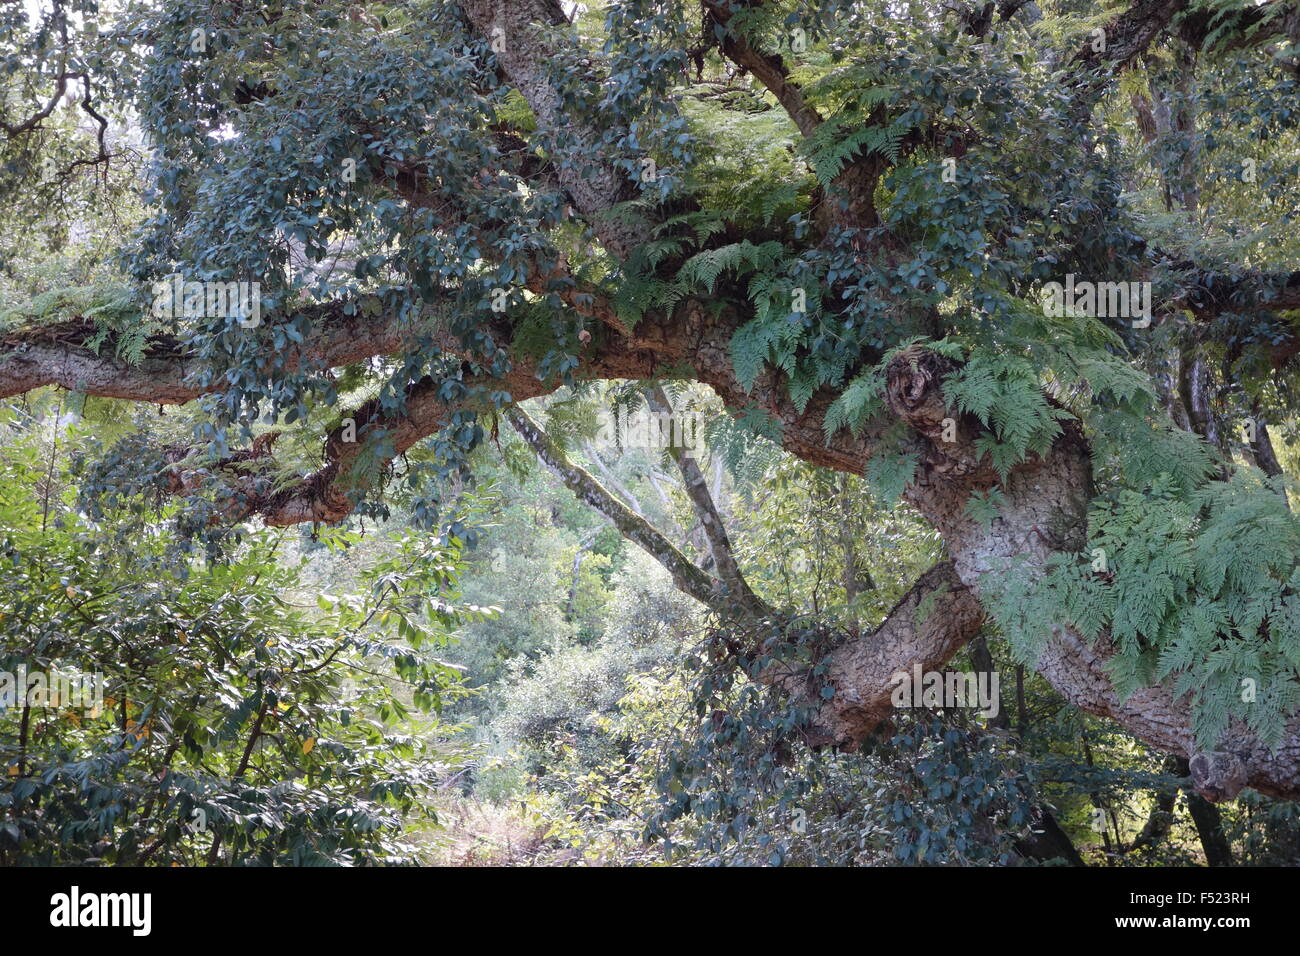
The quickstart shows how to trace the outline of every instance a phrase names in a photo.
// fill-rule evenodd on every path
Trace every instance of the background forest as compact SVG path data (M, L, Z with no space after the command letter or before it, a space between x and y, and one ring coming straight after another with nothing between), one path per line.
M917 458L904 445L849 474L783 448L782 421L759 403L743 409L663 360L652 375L572 376L591 333L541 289L512 310L510 356L530 355L560 386L514 406L498 393L431 439L398 447L382 432L348 466L371 482L346 513L317 522L271 519L357 408L395 409L408 379L464 385L461 363L425 348L266 377L253 364L290 353L313 329L301 315L240 339L238 329L153 323L137 285L167 262L267 254L285 283L276 309L386 288L394 277L469 284L488 254L457 232L458 267L402 216L415 208L401 162L422 150L466 174L478 222L522 216L445 124L481 129L475 108L526 138L546 125L519 92L494 89L464 107L440 84L477 82L454 3L275 5L302 35L257 87L210 57L197 75L161 37L211 15L237 36L238 3L46 4L0 3L0 356L60 342L148 377L185 343L225 386L189 400L132 401L127 387L9 387L0 401L0 672L65 666L106 676L101 708L0 708L0 865L89 863L111 865L1294 865L1300 862L1298 805L1251 789L1213 803L1193 786L1189 761L1071 703L1037 671L1037 606L1000 596L944 668L999 676L997 709L900 707L855 746L835 746L807 731L834 650L873 633L902 602L917 621L948 613L940 599L906 606L914 585L951 550L911 499ZM1074 49L1130 6L1047 0L1034 4L737 4L779 10L734 28L790 58L795 80L830 118L795 149L789 98L737 56L695 3L564 5L582 42L608 57L618 115L650 141L665 178L622 210L656 222L617 280L620 316L668 310L692 297L739 296L758 315L731 338L726 360L749 386L775 368L800 406L824 410L824 436L870 433L889 361L923 339L937 361L966 362L950 398L981 429L1000 477L1049 448L1076 415L1094 448L1093 547L1146 575L1096 623L1135 634L1111 672L1124 687L1191 674L1198 732L1212 738L1242 714L1229 708L1240 667L1264 668L1265 705L1249 727L1275 742L1299 701L1293 595L1300 456L1291 351L1271 363L1259 351L1290 346L1295 308L1201 325L1158 275L1159 319L1145 335L1091 321L1055 324L1004 290L1074 259L1109 263L1138 232L1170 258L1287 272L1300 258L1300 101L1294 33L1264 47L1229 40L1247 3L1175 4L1192 25L1134 56L1095 111L1096 143L1077 155L1059 132L1055 48ZM897 286L953 328L948 337L875 327L850 359L832 298L862 247L819 247L826 258L783 258L812 223L819 197L867 155L898 164L875 191L889 229L927 251L889 261ZM1243 645L1234 670L1141 617L1173 576L1173 543L1199 535L1196 556L1221 555L1224 604L1278 642ZM365 100L376 154L395 164L393 197L338 198L312 176L339 159L329 121L352 107ZM699 416L701 448L628 446L607 433L619 411ZM56 99L32 129L17 123L58 49L101 77ZM560 202L542 218L584 282L617 273ZM731 599L779 615L759 656L737 652L745 636L698 588L718 579ZM962 198L936 191L947 148L910 137L925 120L977 130L961 148ZM1080 619L1103 613L1067 588L1070 569L1058 565L1052 600ZM401 127L415 103L443 122L437 148ZM806 326L775 305L817 269ZM970 520L993 527L1005 504L998 486L970 498ZM109 54L81 39L92 16L106 33L150 40ZM410 63L434 37L455 55L415 77ZM291 110L270 105L275 86L313 91ZM976 321L944 298L959 293L999 318ZM678 113L635 113L671 88ZM799 693L767 668L799 665ZM256 493L219 487L221 474L255 482ZM798 51L789 24L817 24Z

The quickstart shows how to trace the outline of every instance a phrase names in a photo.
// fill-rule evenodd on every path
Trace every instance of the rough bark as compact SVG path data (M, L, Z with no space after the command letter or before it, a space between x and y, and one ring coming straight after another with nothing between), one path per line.
M811 720L810 741L816 744L833 744L853 752L894 708L890 697L897 685L896 674L910 675L918 664L923 672L939 671L983 625L984 608L960 579L951 562L940 563L922 575L876 630L831 650L828 670L823 680L835 691L831 699L820 701ZM809 677L800 668L777 667L766 679L794 693L806 693Z
M498 39L497 60L503 72L531 107L541 133L554 152L567 158L557 168L558 179L610 252L625 259L633 248L648 237L646 225L624 221L606 215L611 207L636 195L635 185L604 159L601 131L577 121L565 106L564 93L548 78L548 64L565 46L561 35L570 25L559 0L463 0L461 7L479 35L488 40ZM584 63L590 63L590 54L583 52Z
M49 384L98 396L168 405L184 403L221 388L223 381L204 382L204 369L178 340L162 334L150 339L142 362L133 366L115 356L116 339L111 335L94 351L88 345L98 331L93 320L75 317L66 321L0 334L0 398L12 397ZM330 369L379 355L398 353L420 333L429 333L434 325L432 318L408 323L382 312L380 318L365 318L371 304L361 300L350 316L339 302L300 310L311 318L315 334L302 345L292 344L276 357L289 372L307 364Z
M1041 569L1051 554L1080 551L1086 539L1086 510L1093 491L1089 450L1078 429L1069 424L1046 456L1023 463L1001 485L1005 503L1002 516L986 528L970 517L964 505L972 491L986 491L1000 482L973 447L977 432L970 420L961 421L957 442L941 442L942 421L948 415L940 391L943 369L928 358L917 366L902 356L888 371L887 396L891 412L912 427L922 464L908 497L944 537L959 580L977 597L997 573L1016 558L1028 558L1030 570ZM1112 652L1104 638L1094 644L1065 626L1055 628L1038 661L1038 671L1076 707L1117 721L1141 740L1189 759L1197 791L1210 799L1232 798L1246 784L1273 796L1300 794L1300 719L1294 720L1275 756L1242 727L1233 726L1218 752L1201 754L1192 739L1188 706L1162 685L1144 689L1121 703L1104 668ZM736 380L725 348L736 318L688 301L673 315L647 317L632 343L614 340L587 356L582 374L593 377L651 378L662 363L684 363L737 409L757 403L783 424L783 444L791 452L817 464L860 474L887 422L882 418L856 437L843 433L827 443L820 422L832 395L819 392L801 413L792 405L776 372L765 372L749 393ZM299 485L274 494L250 493L245 511L272 524L340 521L355 505L349 492L365 477L350 473L363 443L344 445L333 435L326 443L328 464ZM373 418L400 453L444 425L450 412L431 381L413 386L404 415L395 420L379 419L377 408L358 410L358 431ZM516 400L549 392L555 385L541 382L525 362L500 383ZM941 642L921 643L911 661L936 661L950 649ZM182 377L178 369L161 375L161 394L168 395ZM58 363L43 370L43 383L58 381ZM865 695L860 709L871 711L870 694Z
M733 15L731 0L705 0L704 7L712 19L725 29L721 45L722 53L743 69L747 70L769 90L781 105L802 135L809 137L824 120L818 111L805 101L801 88L790 79L789 71L780 55L761 51L755 48L730 25Z
M975 457L964 426L956 443L938 442L946 412L940 390L943 368L935 361L915 367L904 357L891 367L888 394L891 408L923 437L922 474L907 496L941 533L962 582L979 594L1005 570L1020 562L1028 573L1041 573L1052 554L1081 552L1086 541L1088 505L1093 489L1089 448L1076 424L1069 422L1049 452L1014 469L1001 488L1005 501L1001 515L986 529L964 510L969 493L995 487L999 477ZM1093 643L1066 625L1059 625L1044 643L1036 668L1071 704L1089 713L1112 718L1137 737L1168 752L1188 758L1195 791L1210 800L1232 799L1245 785L1274 796L1293 797L1300 791L1300 715L1292 719L1275 755L1243 726L1233 723L1217 751L1202 753L1192 738L1189 706L1185 698L1176 698L1167 684L1154 684L1121 701L1105 668L1114 651L1106 635Z

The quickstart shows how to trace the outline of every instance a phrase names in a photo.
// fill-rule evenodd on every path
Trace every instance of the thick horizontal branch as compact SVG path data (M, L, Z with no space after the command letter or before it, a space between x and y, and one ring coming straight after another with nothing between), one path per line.
M1059 553L1078 554L1086 542L1087 508L1092 495L1091 464L1086 440L1069 422L1050 452L1020 464L1000 486L1004 502L1001 516L985 527L965 509L969 494L999 485L998 475L972 452L966 421L959 423L959 442L944 442L934 434L943 412L941 385L948 368L919 358L890 364L885 393L892 415L912 427L914 440L922 450L920 473L906 494L942 535L960 581L970 592L949 589L948 594L978 596L999 569L1028 558L1031 572ZM883 417L857 438L842 432L827 443L820 424L832 394L816 394L803 411L792 407L782 376L768 368L749 391L739 385L730 363L729 342L743 315L689 300L671 314L648 314L630 341L604 331L580 354L579 378L650 379L674 366L713 386L732 410L763 409L781 424L783 445L807 461L860 474L889 418ZM1294 719L1279 749L1273 754L1245 729L1234 725L1218 750L1206 753L1196 748L1187 705L1162 683L1120 700L1107 669L1113 652L1103 640L1088 641L1064 625L1057 627L1043 649L1038 669L1069 701L1089 712L1114 718L1139 739L1189 759L1197 791L1212 799L1231 798L1245 785L1276 796L1300 796L1300 718ZM69 342L43 331L18 341L10 334L0 358L11 395L24 383L61 383L146 400L184 400L188 379L174 343L159 340L146 357L159 376L150 390L142 372L93 355L74 334ZM324 467L292 487L274 493L254 485L248 489L241 513L275 524L342 520L375 469L357 474L365 442L344 443L337 432L326 440ZM359 437L382 435L397 455L444 427L454 410L431 381L413 385L402 414L385 418L374 403L355 413ZM848 708L822 715L829 740L848 741L874 720L879 684L874 680L898 655L883 652L866 663L846 652L833 680ZM921 649L910 660L937 661L956 649L974 618L974 604L954 610L946 598L932 627L951 617L953 626L927 632L919 621L892 614L880 648ZM403 330L378 320L358 328L340 318L338 326L322 319L301 354L323 361L351 360L401 345ZM491 382L516 400L546 393L556 386L540 380L531 364L520 361L505 379ZM715 597L711 579L686 562L675 574L702 597ZM53 350L43 361L32 361L33 349ZM651 548L659 543L643 534Z
M89 346L101 333L92 320L77 317L63 322L0 334L0 398L6 398L50 384L91 395L161 404L181 404L220 388L220 381L206 387L198 385L200 365L178 340L162 334L149 339L142 361L134 366L114 356L117 338L110 335L96 349ZM374 357L401 353L403 345L428 326L401 321L390 315L366 318L367 302L354 303L354 315L345 314L346 304L338 302L298 310L311 318L312 332L303 344L291 344L278 356L290 371L310 362L321 368L333 368Z

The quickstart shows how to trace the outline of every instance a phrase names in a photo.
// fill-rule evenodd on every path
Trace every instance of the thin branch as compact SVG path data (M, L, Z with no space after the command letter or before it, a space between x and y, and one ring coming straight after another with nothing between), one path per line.
M686 492L702 528L712 556L716 573L734 596L757 616L764 616L769 610L750 588L734 557L732 546L724 524L711 495L705 478L697 462L684 448L674 447L668 449L682 476ZM651 409L667 415L673 415L672 403L661 385L656 384L646 391Z
M547 468L582 501L610 520L623 536L639 546L663 565L679 589L724 617L733 619L739 613L748 617L748 609L739 607L727 596L723 587L693 564L688 558L642 517L633 512L612 494L591 474L571 460L567 455L521 407L515 405L504 412L506 418Z

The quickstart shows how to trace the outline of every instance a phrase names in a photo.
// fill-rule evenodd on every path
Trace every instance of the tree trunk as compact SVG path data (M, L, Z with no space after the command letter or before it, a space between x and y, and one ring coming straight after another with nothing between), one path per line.
M1171 831L1178 793L1177 787L1172 789L1157 791L1152 807L1142 829L1130 846L1130 850L1150 849L1165 839ZM1169 774L1187 776L1185 769L1180 769L1178 757L1166 757L1162 769Z
M1060 859L1071 866L1083 867L1087 865L1066 832L1062 829L1052 813L1044 807L1040 806L1035 809L1034 817L1029 834L1015 843L1016 849L1024 857L1042 863Z
M957 442L942 442L943 420L949 416L939 387L948 362L928 352L925 356L901 355L889 365L887 393L890 409L914 427L919 436L920 472L906 495L941 533L961 580L979 596L1005 570L1018 566L1027 574L1043 574L1052 555L1081 553L1087 540L1087 510L1094 491L1089 448L1077 423L1068 421L1047 455L1021 463L1000 485L1004 500L1000 515L986 527L968 513L965 506L970 494L999 486L999 479L974 445L979 423L961 422ZM1212 800L1232 799L1246 785L1273 796L1290 796L1300 790L1300 717L1293 717L1275 755L1240 722L1232 723L1216 751L1202 754L1192 735L1189 705L1164 683L1142 688L1123 700L1116 691L1105 666L1114 652L1108 634L1092 642L1063 623L1053 628L1041 651L1036 668L1071 704L1089 713L1115 719L1140 739L1188 759L1195 791Z
M1189 811L1202 846L1209 867L1229 867L1233 865L1231 848L1223 829L1221 812L1218 808L1195 792L1187 792L1186 797ZM1186 760L1176 758L1179 775L1188 775L1190 771Z
M978 673L992 674L995 670L994 659L982 632L973 638L968 645L973 668ZM997 702L997 713L987 721L990 728L1002 730L1009 730L1011 726L1010 717L999 698ZM1001 691L999 682L999 696Z

